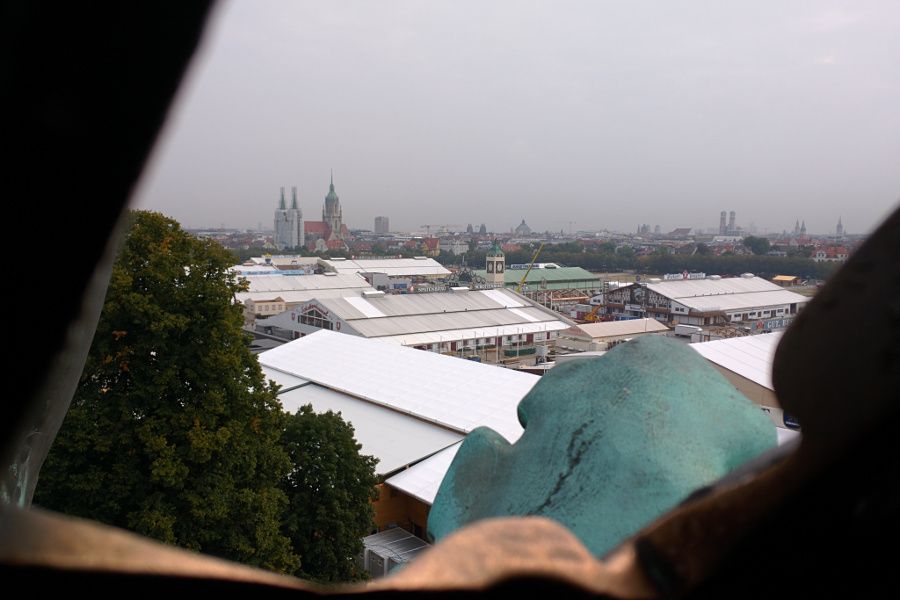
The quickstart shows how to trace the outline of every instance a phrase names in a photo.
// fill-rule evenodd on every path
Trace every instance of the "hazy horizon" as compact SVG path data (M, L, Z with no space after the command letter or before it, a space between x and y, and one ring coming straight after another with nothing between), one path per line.
M900 5L892 2L757 2L748 5L584 2L442 1L249 2L232 0L218 6L133 201L134 207L156 209L191 227L271 228L280 188L297 186L305 219L319 220L332 169L348 227L372 230L374 216L388 216L393 230L417 230L426 224L508 231L524 218L534 230L634 230L643 223L669 231L677 227L713 228L722 210L737 212L737 225L765 234L790 230L799 218L811 233L832 233L839 217L850 234L870 231L898 204L900 190Z

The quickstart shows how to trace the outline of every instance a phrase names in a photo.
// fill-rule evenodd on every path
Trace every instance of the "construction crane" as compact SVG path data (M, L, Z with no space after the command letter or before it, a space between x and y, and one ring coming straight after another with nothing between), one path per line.
M533 267L535 262L540 254L545 244L543 241L540 246L535 253L532 258L528 268L523 276L520 281L516 289L516 292L521 293L522 288L529 274Z

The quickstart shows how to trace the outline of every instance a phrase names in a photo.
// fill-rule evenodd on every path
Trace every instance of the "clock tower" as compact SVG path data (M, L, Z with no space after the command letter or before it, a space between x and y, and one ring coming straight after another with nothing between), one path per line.
M486 282L494 285L497 287L504 287L505 283L505 279L504 275L505 269L505 256L495 240L493 244L486 256Z

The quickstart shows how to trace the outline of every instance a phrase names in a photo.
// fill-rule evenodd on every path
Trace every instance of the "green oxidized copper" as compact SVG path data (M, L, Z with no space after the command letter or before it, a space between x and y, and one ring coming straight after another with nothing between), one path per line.
M693 490L712 482L776 444L776 432L770 419L731 385L697 353L676 341L658 336L646 336L619 346L600 358L578 360L556 366L519 402L518 415L525 432L513 446L490 428L478 428L467 436L441 485L428 520L428 533L436 540L473 521L493 516L540 515L557 520L570 529L595 556L601 556L688 496Z

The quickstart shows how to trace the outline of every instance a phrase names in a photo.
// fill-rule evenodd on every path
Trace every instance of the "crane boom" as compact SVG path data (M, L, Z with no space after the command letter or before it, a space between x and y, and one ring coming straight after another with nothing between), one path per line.
M545 244L542 242L540 246L535 253L532 258L528 268L523 276L520 281L516 289L516 292L521 293L522 288L529 274L532 269L534 264L542 250Z

